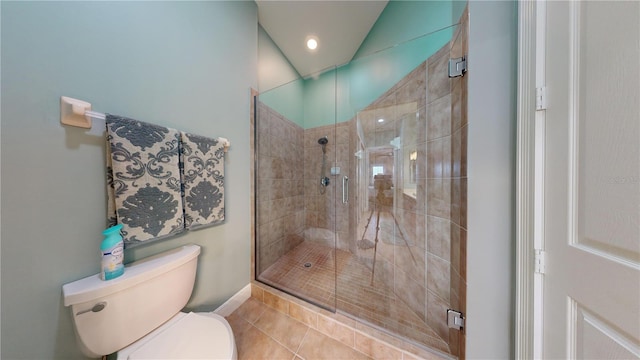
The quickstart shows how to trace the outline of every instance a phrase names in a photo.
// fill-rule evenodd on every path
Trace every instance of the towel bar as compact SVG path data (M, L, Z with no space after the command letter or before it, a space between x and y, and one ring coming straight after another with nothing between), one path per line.
M80 100L64 96L62 96L60 102L60 122L65 125L89 129L92 127L92 119L106 120L106 114L91 110L91 104L85 101ZM221 137L217 138L224 143L224 152L227 152L230 146L230 140Z

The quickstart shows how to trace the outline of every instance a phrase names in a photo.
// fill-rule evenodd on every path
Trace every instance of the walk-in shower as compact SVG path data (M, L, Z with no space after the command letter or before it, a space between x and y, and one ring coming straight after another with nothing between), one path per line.
M255 279L328 310L338 312L409 343L456 356L464 351L464 334L447 326L447 308L466 312L466 77L448 78L448 59L463 57L466 44L466 22L356 60L312 78L298 80L260 95L256 104L255 146L256 166L255 196L256 208ZM290 103L294 89L303 89L305 93L298 98L305 106ZM377 69L391 64L400 67L382 74Z

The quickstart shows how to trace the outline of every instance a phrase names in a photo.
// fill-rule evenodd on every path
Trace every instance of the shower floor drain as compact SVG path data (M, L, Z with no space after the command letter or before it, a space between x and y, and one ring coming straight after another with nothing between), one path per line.
M305 269L306 268L309 268L313 265L309 262L308 262L304 264Z

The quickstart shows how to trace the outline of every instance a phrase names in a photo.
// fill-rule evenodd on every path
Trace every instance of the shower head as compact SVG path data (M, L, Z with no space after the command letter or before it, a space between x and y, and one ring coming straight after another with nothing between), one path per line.
M328 143L328 137L326 136L322 137L318 140L318 142L319 144L324 146L325 145Z

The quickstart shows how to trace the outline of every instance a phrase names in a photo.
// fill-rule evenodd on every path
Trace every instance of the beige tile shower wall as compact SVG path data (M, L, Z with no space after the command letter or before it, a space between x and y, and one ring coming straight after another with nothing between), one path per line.
M334 183L332 177L328 174L333 162L332 158L335 156L335 143L333 126L323 126L304 130L304 143L303 147L304 155L304 193L305 197L304 201L305 217L304 224L305 228L329 228L329 208L334 205L332 200L335 196ZM326 146L326 163L324 176L328 176L332 181L330 185L324 188L320 186L321 174L321 170L323 159L322 147L317 140L326 135L330 139Z
M349 187L348 196L348 213L349 219L347 236L346 241L340 241L348 243L343 247L354 255L358 250L354 239L359 239L362 230L358 230L359 216L359 196L358 192L359 188L358 179L359 164L355 155L360 149L360 143L357 128L357 122L355 117L346 123L349 129L349 135L348 164Z
M336 154L334 166L340 169L339 173L334 176L330 176L335 182L335 188L337 192L335 199L336 206L335 212L332 216L336 224L337 240L337 248L344 250L349 250L349 244L353 242L350 231L350 218L349 213L350 209L349 202L343 203L342 199L343 183L343 176L353 178L350 172L352 170L350 161L353 154L350 146L351 132L354 128L352 122L343 122L336 125Z
M302 241L302 232L304 228L304 184L300 175L303 171L303 144L304 132L302 128L262 103L258 103L257 134L257 182L256 186L257 212L256 226L258 239L256 247L258 268L259 274L271 265L281 256L297 245Z
M447 44L427 60L427 110L426 159L427 227L428 231L427 244L427 260L426 303L427 323L444 339L449 339L449 330L446 320L446 312L449 307L450 297L451 238L450 232L451 194L451 143L452 139L451 124L451 81L448 76L448 63L451 44Z
M350 228L349 223L349 205L342 203L343 176L350 176L350 141L353 122L344 122L336 125L317 127L304 130L304 190L305 228L317 228L328 229L337 233L337 247L349 251ZM325 136L329 139L326 147L324 176L330 178L330 185L323 189L320 185L323 156L322 147L317 140ZM335 168L338 173L331 175L331 168Z
M425 210L426 194L425 190L426 186L425 172L426 146L424 133L426 132L426 63L422 63L395 86L391 89L395 94L397 108L401 109L406 104L415 104L416 112L397 115L402 119L412 116L417 116L416 126L415 130L418 135L415 143L417 155L416 165L416 198L414 199L397 191L396 196L396 216L404 235L396 234L396 238L408 240L395 246L394 263L394 272L395 276L394 287L395 292L419 315L426 320L426 293L425 289L427 260L426 256L426 223ZM395 187L401 189L401 183Z
M454 78L451 83L451 129L452 133L451 142L451 208L450 215L451 255L450 278L450 306L466 314L466 285L467 213L467 130L468 126L467 117L467 76ZM468 53L467 39L468 29L468 13L466 8L461 17L459 26L453 37L451 52L451 58L461 57ZM465 359L465 338L464 333L457 330L450 329L449 336L449 343L452 354L458 355L460 359Z

